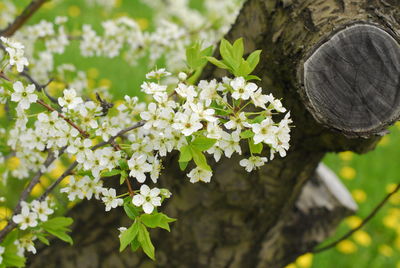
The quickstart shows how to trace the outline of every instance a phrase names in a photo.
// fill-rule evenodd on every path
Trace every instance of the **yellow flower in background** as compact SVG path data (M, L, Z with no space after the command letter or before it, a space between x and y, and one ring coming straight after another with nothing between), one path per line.
M12 210L6 207L0 207L0 230L4 228L7 224L7 220L12 214Z
M338 154L340 159L344 161L351 161L353 159L354 153L350 151L344 151L346 152L342 152Z
M112 81L108 79L101 79L99 82L99 86L109 88L112 86Z
M148 28L149 24L148 20L144 18L137 18L136 21L138 24L141 30L144 30Z
M350 180L354 179L356 175L356 173L355 169L349 166L347 166L343 167L340 171L339 174L342 178Z
M43 8L48 9L46 10L50 10L53 9L55 5L53 1L45 1L44 5L43 3Z
M48 174L51 179L56 179L63 174L63 173L66 169L66 168L60 160L56 160L58 161L55 161L55 166Z
M389 246L385 244L379 246L378 250L380 254L387 257L391 257L393 254L393 249Z
M362 230L357 230L353 235L354 240L359 244L363 246L369 246L371 243L371 238L368 233Z
M396 228L396 227L399 223L399 221L398 216L389 213L389 214L384 217L383 219L383 223L386 227L391 228Z
M44 190L43 186L39 183L35 185L32 190L31 195L33 197L39 197L44 191Z
M298 266L299 267L303 268L307 268L311 267L313 259L313 254L309 253L307 253L297 258L296 263Z
M353 189L351 193L353 197L355 200L356 201L360 203L364 202L366 200L367 196L365 192L366 191L364 191L360 189Z
M115 0L114 5L115 8L117 8L121 7L122 3L122 0Z
M96 81L92 79L88 78L90 79L87 79L87 87L92 89L95 88L96 84Z
M76 17L80 15L81 14L81 10L78 6L74 5L73 5L69 7L68 10L68 15L71 17Z
M385 136L378 142L378 146L385 146L389 144L390 140L389 136L385 135L387 136Z
M20 163L20 159L18 157L12 156L14 157L10 157L7 161L7 164L6 165L8 169L13 170L17 169L19 167Z
M5 116L5 111L6 113L5 108L5 104L0 104L0 118Z
M346 222L349 227L351 228L355 228L359 226L361 224L362 220L360 217L356 216L351 216L347 218L346 217Z
M96 68L90 68L87 70L87 74L89 78L94 79L98 78L99 76L99 70Z
M395 183L391 183L387 185L386 188L386 192L389 193L394 191L397 185Z
M339 243L336 247L339 252L346 254L351 254L357 251L357 247L352 241L348 240L344 240Z

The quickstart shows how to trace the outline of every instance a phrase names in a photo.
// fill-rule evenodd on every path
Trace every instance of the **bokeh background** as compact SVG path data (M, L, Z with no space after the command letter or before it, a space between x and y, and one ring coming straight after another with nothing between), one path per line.
M327 155L324 161L341 179L348 188L359 207L357 214L347 218L339 227L334 237L327 242L335 239L358 225L384 197L389 192L400 182L400 166L397 161L400 157L400 123L390 128L391 133L383 138L374 151L364 155L356 155L351 152ZM306 268L310 267L321 268L342 267L340 268L367 267L377 268L384 267L393 267L400 268L400 193L393 196L385 206L369 223L350 238L339 243L335 248L315 255L307 254L302 256L287 268ZM73 64L79 69L85 71L88 77L87 87L107 86L113 93L115 100L121 99L125 94L144 97L140 91L140 85L148 69L147 58L142 58L136 66L132 66L119 58L84 58L79 54L78 42L69 46L65 54L56 56L56 64L68 62ZM70 29L80 29L84 23L93 25L93 29L101 29L101 22L106 19L128 15L135 18L143 30L155 27L152 23L153 10L138 0L104 0L112 2L112 9L106 10L101 6L82 0L65 0L63 1L50 1L28 22L33 25L43 19L53 21L56 16L66 16L70 19L67 24ZM0 228L4 227L5 219L11 212L9 208L17 196L13 190L21 187L21 182L16 181L9 184L7 189L1 185L0 194L7 197L8 203L0 203ZM64 163L58 162L53 171L41 178L41 185L36 186L33 192L34 197L42 193L44 187L50 184L52 179L56 178L63 172ZM0 125L8 124L4 105L0 105ZM202 0L189 1L192 8L202 11ZM18 168L18 159L11 158L6 161L9 168ZM14 1L17 9L21 10L30 1L24 0ZM49 92L58 90L56 83L51 83ZM0 0L0 11L5 7L4 0ZM70 207L75 204L65 203L66 207Z

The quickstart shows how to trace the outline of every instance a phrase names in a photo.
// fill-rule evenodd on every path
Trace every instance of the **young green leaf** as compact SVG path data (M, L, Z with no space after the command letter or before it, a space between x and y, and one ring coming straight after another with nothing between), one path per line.
M190 145L201 151L205 151L209 149L215 144L217 140L216 139L212 139L203 136L197 137L196 137L194 141Z
M114 170L103 172L101 173L101 177L110 177L118 175L121 173L121 170L117 169L112 169Z
M44 244L48 246L50 245L50 243L48 239L47 239L43 233L37 233L36 235L39 240Z
M227 66L224 62L220 61L213 57L206 57L207 60L211 63L222 69L231 70L231 68Z
M130 245L131 245L131 249L134 253L141 245L139 241L138 242L138 237L136 236L133 240Z
M233 44L233 53L236 62L239 62L243 56L244 50L243 38L238 38Z
M122 252L135 238L138 234L139 230L139 228L141 225L139 221L135 221L129 228L121 233L120 238L120 252Z
M124 206L124 210L128 217L134 220L140 215L140 209L132 204L131 201L132 200L129 196L130 200L129 202L124 203L123 208Z
M50 219L47 221L42 223L42 227L46 229L50 228L51 229L61 229L71 225L73 223L73 219L69 217L56 217L51 219Z
M240 61L237 61L235 56L234 54L233 47L227 40L223 39L222 39L220 43L220 53L224 62L227 66L231 67L232 71L235 71L238 67L240 63Z
M129 170L129 167L127 161L124 159L120 159L118 162L121 169L122 170Z
M150 228L157 228L157 227L170 231L169 224L170 222L174 222L176 220L172 218L171 218L166 215L162 213L156 213L152 214L143 214L141 217L141 222Z
M123 184L128 177L128 173L124 170L121 171L120 181L120 185Z
M253 52L248 56L247 60L246 60L249 65L250 69L250 74L255 69L259 62L260 58L261 50L257 50Z
M147 256L153 260L155 260L155 249L151 241L151 239L149 233L146 228L143 224L140 224L139 229L138 236L138 240L141 245L143 250Z
M254 144L254 140L253 139L249 139L249 148L251 153L254 154L260 154L262 151L263 147L263 143Z
M73 244L73 240L72 239L66 232L71 230L67 230L55 229L47 228L46 231L51 234L55 236L61 240L68 243Z
M180 170L183 171L185 170L189 162L178 162L179 164Z
M249 130L244 130L246 131L241 132L240 137L243 139L251 138L255 135L253 131Z
M197 149L193 147L191 147L192 155L193 155L193 159L197 166L201 168L206 170L211 171L211 169L207 162L206 158L202 152Z
M182 146L180 149L180 156L178 161L181 162L189 162L192 158L192 154L189 146L187 144L186 146Z

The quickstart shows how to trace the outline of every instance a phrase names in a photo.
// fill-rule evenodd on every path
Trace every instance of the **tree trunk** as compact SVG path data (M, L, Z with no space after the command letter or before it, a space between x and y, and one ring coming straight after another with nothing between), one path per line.
M70 247L57 241L31 258L31 267L223 267L283 267L300 255L307 252L332 233L341 219L355 211L356 207L350 196L334 175L324 167L316 168L326 152L350 150L360 153L373 149L386 127L398 119L400 112L399 83L400 75L400 47L398 43L400 31L400 3L396 0L249 0L244 5L237 20L226 38L232 40L243 37L247 52L262 48L262 59L255 73L263 79L259 86L283 100L284 104L291 112L294 122L290 151L286 157L273 160L257 171L248 174L238 163L242 157L236 156L213 165L214 175L211 184L190 184L177 167L176 155L164 160L164 175L159 181L173 192L173 196L163 209L172 217L178 218L170 233L159 231L152 233L156 247L156 262L151 262L140 253L118 253L117 227L129 225L129 220L119 208L105 214L103 205L93 202L84 202L73 208L70 214L76 220L73 231L74 246ZM223 72L209 65L204 72L204 78L220 77Z

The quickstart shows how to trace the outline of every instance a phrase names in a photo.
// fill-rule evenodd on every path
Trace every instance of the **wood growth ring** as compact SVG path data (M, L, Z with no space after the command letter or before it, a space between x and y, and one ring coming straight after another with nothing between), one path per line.
M368 136L378 133L387 126L397 120L400 115L400 47L398 43L390 34L376 26L365 24L356 24L339 31L318 47L304 63L303 81L309 109L315 118L324 125L354 136Z

